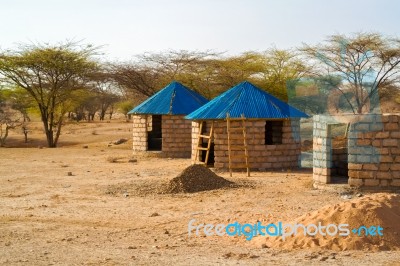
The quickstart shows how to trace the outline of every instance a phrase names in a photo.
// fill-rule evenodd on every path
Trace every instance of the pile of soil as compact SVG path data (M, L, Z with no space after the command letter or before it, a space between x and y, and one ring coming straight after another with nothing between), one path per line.
M379 226L383 228L383 236L378 235L374 236L369 235L365 236L364 230L360 236L352 232L347 236L341 236L337 235L333 236L317 234L314 236L304 236L302 228L297 235L288 237L284 241L280 236L272 237L257 237L256 244L265 244L269 247L287 249L285 250L300 249L311 249L309 248L329 249L338 251L345 250L367 250L371 251L384 250L400 250L400 194L377 193L357 199L323 207L319 210L304 215L297 218L295 222L305 225L314 224L318 225L320 221L322 225L335 224L349 224L348 229L351 230L364 226L368 227L373 226Z
M191 193L210 190L218 189L226 187L230 187L234 186L234 183L223 178L217 175L212 171L206 167L202 165L191 165L183 170L178 176L174 178L167 184L165 189L160 192L163 193Z

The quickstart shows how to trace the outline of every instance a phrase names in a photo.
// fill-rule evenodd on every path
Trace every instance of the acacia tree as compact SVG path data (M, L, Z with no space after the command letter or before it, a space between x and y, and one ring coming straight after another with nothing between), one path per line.
M113 114L114 106L120 99L121 95L120 91L117 90L117 85L110 74L105 67L101 71L99 71L92 76L93 81L91 86L91 90L95 95L95 101L98 105L99 117L100 120L104 120L108 110L110 120Z
M26 90L33 98L40 112L47 140L48 147L56 147L61 132L64 116L67 111L65 104L74 90L81 88L88 82L88 78L93 71L97 68L97 64L92 58L96 49L90 46L82 47L72 43L67 43L54 46L50 45L39 45L25 46L16 51L7 51L0 53L0 74L5 82L10 83Z
M339 35L333 35L329 37L325 43L315 46L311 46L307 45L301 49L310 60L318 61L320 66L317 75L324 76L335 76L340 78L342 82L340 86L334 86L334 88L345 100L350 109L355 113L369 112L371 107L375 107L379 93L383 93L385 88L389 88L398 81L400 68L400 39L396 38L388 38L376 33L359 33L351 36Z
M299 79L303 77L311 71L311 67L306 65L296 52L289 50L282 50L274 48L268 50L263 53L264 67L261 77L260 86L267 88L269 92L282 99L288 101L288 86L297 83Z
M300 60L294 52L283 50L271 49L264 53L248 52L235 56L226 56L208 51L204 52L190 51L170 51L163 53L147 53L136 58L137 60L129 63L112 65L110 69L110 75L115 82L122 90L125 97L139 99L145 96L150 96L173 80L179 81L210 99L225 91L231 87L245 80L250 81L281 98L287 99L286 81L299 78L306 72L307 68Z
M163 53L148 53L136 56L135 60L127 63L116 63L111 65L109 72L112 79L121 88L125 98L141 98L151 96L161 88L165 86L173 80L179 81L189 86L195 90L199 90L198 84L200 79L202 79L205 67L205 62L211 57L216 56L212 53L208 52L172 51L168 51Z

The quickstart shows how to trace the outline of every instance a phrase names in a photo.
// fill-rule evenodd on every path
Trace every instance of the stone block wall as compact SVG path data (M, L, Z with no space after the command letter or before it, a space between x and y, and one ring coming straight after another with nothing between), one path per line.
M332 158L332 154L331 152L332 148L331 129L327 121L324 120L324 117L316 115L313 122L313 179L315 182L326 183L330 183L331 181Z
M151 115L135 115L132 117L133 121L133 155L154 156L177 158L190 158L191 152L191 121L184 119L183 115L178 116L176 115L162 115L162 152L154 152L148 151L148 130L152 130L149 128Z
M162 115L162 157L181 158L191 158L191 142L192 138L191 136L192 128L192 124L190 120L184 119L184 116L172 115Z
M147 140L147 116L145 115L134 115L132 116L133 124L132 134L133 138L133 151L134 155L147 151L148 147Z
M343 121L350 123L348 135L348 148L347 152L349 185L352 186L373 188L379 190L396 189L400 189L400 114L379 114L357 115L352 114L334 117L314 116L314 128L313 133L314 137L313 156L313 178L315 182L324 183L330 183L330 177L335 171L335 167L332 156L335 156L331 146L330 129L330 125Z
M299 134L300 126L299 120L284 120L282 130L282 144L269 145L265 145L265 126L266 120L246 120L246 127L247 139L249 158L249 163L252 170L282 169L297 168L299 165L299 160L301 151ZM229 164L228 159L228 145L227 126L226 121L219 120L214 122L214 157L215 161L214 168L228 169ZM196 121L192 123L192 159L194 159L194 154L198 141L199 122ZM242 131L232 131L231 136L232 139L231 144L243 144ZM233 164L238 164L243 165L244 159L240 158L232 159ZM231 128L241 126L241 121L231 121ZM211 121L207 121L207 135L211 125ZM234 151L234 154L243 154L245 151Z
M384 115L365 115L358 122L354 123L350 126L349 138L348 165L349 185L353 186L370 187L391 188L400 188L400 114L386 114Z

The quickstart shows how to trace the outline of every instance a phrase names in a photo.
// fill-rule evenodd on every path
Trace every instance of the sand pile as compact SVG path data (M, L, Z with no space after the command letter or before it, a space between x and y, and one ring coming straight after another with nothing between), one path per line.
M166 189L162 190L162 193L192 193L202 191L217 189L225 187L229 187L234 185L234 183L223 178L217 175L205 166L201 165L191 165L182 171L181 174L174 178L167 184Z
M279 237L257 237L256 245L267 244L268 247L288 249L306 249L315 248L330 249L338 251L343 250L369 250L373 251L382 250L400 250L400 195L396 194L382 193L372 194L361 198L324 207L317 211L303 215L296 219L295 222L305 225L312 224L318 225L320 221L322 225L335 224L349 224L348 228L351 233L347 236L334 236L317 234L314 236L304 236L302 229L299 230L300 233L295 236L289 236L284 241ZM383 229L383 236L378 235L374 236L371 235L365 236L364 229L359 237L358 231L350 231L364 225L369 228L371 226L381 226Z

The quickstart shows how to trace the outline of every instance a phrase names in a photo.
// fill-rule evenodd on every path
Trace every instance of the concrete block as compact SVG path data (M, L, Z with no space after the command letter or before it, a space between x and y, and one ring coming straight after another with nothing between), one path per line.
M381 120L383 123L387 123L390 122L390 119L388 115L382 115Z
M387 123L384 125L384 129L390 131L395 131L399 130L399 124L397 123Z
M384 139L382 142L384 147L399 147L399 141L396 139Z
M357 162L362 163L371 163L371 156L367 155L357 155Z
M364 185L367 186L378 186L380 182L380 180L376 179L365 179L364 181Z
M391 163L395 160L393 160L394 158L392 156L388 155L384 155L380 156L380 162L383 163Z
M357 141L357 145L365 146L367 145L371 145L371 139L358 139Z
M394 171L392 169L391 174L392 172L392 178L400 178L400 171L396 171L398 170Z
M390 184L391 186L400 187L400 178L396 178L392 180L391 180Z
M364 182L362 179L359 179L349 178L348 181L349 186L355 187L359 187L363 186Z
M382 155L388 155L390 153L390 149L388 148L379 148L379 154Z
M331 178L330 176L320 175L319 174L318 180L320 183L324 183L326 184L331 183Z
M348 172L348 176L351 178L358 179L359 177L359 175L360 171L356 170L349 170Z
M349 163L348 165L348 169L351 170L361 170L363 166L363 164Z
M379 131L383 130L383 124L381 123L377 123L375 124L371 124L370 126L370 130L373 131Z
M375 136L375 138L384 139L385 139L389 138L390 134L390 132L377 132Z
M389 121L392 123L399 123L400 121L400 116L398 115L389 115Z
M399 163L395 163L390 165L390 169L393 171L400 171L400 164Z
M372 146L377 147L382 147L382 140L380 140L376 139L372 141Z
M372 171L378 171L379 169L378 165L374 164L363 164L362 170L363 168L363 170Z
M390 154L393 155L400 155L400 148L390 148Z
M380 180L379 184L381 187L385 187L389 185L389 181L387 180L382 180L384 179Z
M391 171L386 171L388 172L377 172L376 175L376 179L392 179L392 175Z
M390 138L393 139L400 139L400 131L392 131L394 132L390 132Z
M357 131L366 132L370 130L369 123L357 123L355 126L355 130Z
M379 166L379 171L385 172L390 170L392 165L393 164L384 163L380 163Z
M369 171L363 170L359 172L359 178L366 179L371 179L375 178L376 174L376 172L374 171Z

